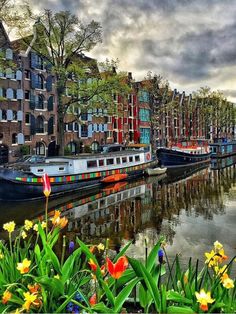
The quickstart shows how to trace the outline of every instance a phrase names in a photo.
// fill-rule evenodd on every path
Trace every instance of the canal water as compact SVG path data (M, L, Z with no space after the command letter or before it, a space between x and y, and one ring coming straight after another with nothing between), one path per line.
M141 178L131 182L119 182L114 185L95 190L89 194L74 193L58 199L49 199L49 211L60 210L69 220L68 228L64 231L70 241L77 236L86 242L93 243L104 242L109 237L110 249L118 250L128 242L132 241L128 254L137 258L144 259L146 248L150 251L160 236L165 235L168 244L166 250L171 261L178 252L183 263L187 263L189 258L204 260L204 252L211 251L213 243L217 240L223 244L227 255L232 258L236 253L236 171L236 159L232 158L212 161L211 164L183 171L183 170L174 171L158 177ZM44 201L30 201L22 203L10 202L0 203L0 224L13 220L19 225L23 224L25 219L36 219L44 214ZM0 238L4 238L4 233L1 229Z

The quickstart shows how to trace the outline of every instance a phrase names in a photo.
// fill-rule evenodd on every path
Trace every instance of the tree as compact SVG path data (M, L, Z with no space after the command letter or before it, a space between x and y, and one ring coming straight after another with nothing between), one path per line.
M59 155L64 154L64 128L65 118L68 113L75 114L75 108L79 109L80 113L96 108L103 108L109 111L114 110L114 104L113 97L114 93L126 94L129 89L125 81L125 77L124 73L118 73L113 69L117 67L117 62L111 61L107 61L102 64L102 73L100 73L96 60L85 57L84 53L89 51L101 41L101 27L99 23L92 21L85 25L74 15L67 11L62 11L54 14L51 10L46 10L39 16L34 16L31 12L31 17L37 20L34 25L34 36L25 36L25 28L18 28L19 34L24 35L22 40L26 45L31 46L33 50L45 60L47 68L51 68L55 78L57 97L58 133ZM77 113L74 117L78 121L79 117Z

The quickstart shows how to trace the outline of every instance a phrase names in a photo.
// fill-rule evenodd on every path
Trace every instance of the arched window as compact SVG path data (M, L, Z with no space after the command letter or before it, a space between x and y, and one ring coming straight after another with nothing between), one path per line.
M17 133L13 133L12 136L12 144L17 144Z
M35 108L38 109L44 109L44 99L43 95L37 95L36 98Z
M36 119L36 133L44 133L44 118L42 116L38 116Z
M13 110L13 119L11 120L17 121L17 111Z
M42 142L37 142L36 145L36 155L41 155L46 156L46 145Z
M39 89L44 89L44 77L42 75L38 74L37 76L36 74L36 78L35 87Z
M37 66L38 69L42 69L43 71L44 67L43 58L38 55L37 56L36 58Z
M75 155L77 151L77 146L75 142L71 142L69 143L68 143L67 147L69 148L71 155Z

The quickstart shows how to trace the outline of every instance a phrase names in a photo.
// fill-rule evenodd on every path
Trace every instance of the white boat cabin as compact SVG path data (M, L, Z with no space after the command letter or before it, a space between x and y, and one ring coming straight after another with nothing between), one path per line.
M52 157L46 158L45 163L38 164L34 164L30 165L30 170L33 174L37 176L42 176L45 172L50 176L71 175L87 173L91 173L99 171L113 170L136 166L144 164L152 161L151 149L143 149L142 150L140 146L138 149L130 148L126 150L122 151L109 153L105 154L97 154L81 155L77 157Z

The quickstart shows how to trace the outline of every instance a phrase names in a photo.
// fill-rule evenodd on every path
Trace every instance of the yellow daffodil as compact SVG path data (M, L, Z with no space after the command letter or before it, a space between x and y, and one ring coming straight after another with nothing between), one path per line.
M224 273L225 273L227 266L227 265L222 266L224 267L215 266L214 269L215 273L220 276Z
M29 292L25 292L24 294L23 292L25 302L22 307L27 311L29 311L31 304L34 304L34 302L37 298L38 297L34 294L30 294Z
M2 251L0 251L0 260L4 258L4 253L3 255Z
M6 223L3 225L3 229L9 232L10 235L15 229L15 222L13 221Z
M211 298L210 292L207 292L207 294L203 288L202 290L201 288L200 293L196 292L195 293L197 299L197 302L201 303L200 304L200 309L204 311L208 311L208 303L212 304L215 300Z
M38 232L38 224L34 224L33 229L34 231Z
M208 264L209 267L215 266L216 262L216 254L214 250L213 250L209 253L207 252L205 253L206 259L205 263Z
M60 279L60 278L59 274L58 274L54 276L54 278L59 279Z
M233 280L229 278L228 274L224 273L221 278L221 281L223 285L226 289L234 288L234 282Z
M234 288L234 281L232 279L228 278L227 277L224 281L223 279L223 286L227 289Z
M216 251L218 251L223 248L223 246L219 241L215 241L214 243L214 247Z
M97 247L99 251L100 253L100 251L104 251L105 247L104 244L100 243L101 244L97 245Z
M5 304L11 299L12 295L12 293L10 291L6 290L3 294L2 299L2 303Z
M229 256L225 255L224 249L223 248L218 251L218 256L219 254L218 259L219 263L221 263L225 260L229 258L227 257Z
M46 222L44 221L42 221L41 225L42 229L45 229L46 227Z
M27 236L27 233L24 231L21 232L21 236L24 240Z
M17 270L19 270L21 274L27 273L29 272L29 268L31 264L31 261L26 258L25 258L22 263L17 263Z
M25 230L29 231L33 226L33 222L29 220L25 220L25 222L24 226Z

